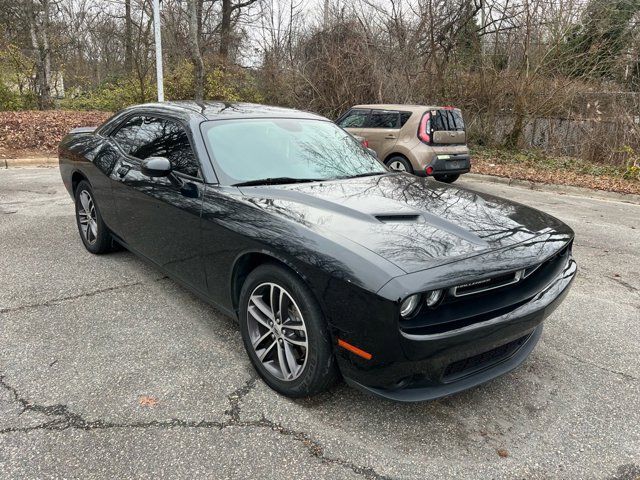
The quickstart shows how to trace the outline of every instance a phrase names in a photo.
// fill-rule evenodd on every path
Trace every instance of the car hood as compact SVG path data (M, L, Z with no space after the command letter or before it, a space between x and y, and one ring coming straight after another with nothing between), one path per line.
M408 274L483 253L526 242L543 235L572 232L569 228L557 219L537 210L497 197L407 174L390 173L386 175L324 182L272 186L242 187L241 191L253 204L266 211L329 234L334 238L343 239L345 245L354 242L394 264Z

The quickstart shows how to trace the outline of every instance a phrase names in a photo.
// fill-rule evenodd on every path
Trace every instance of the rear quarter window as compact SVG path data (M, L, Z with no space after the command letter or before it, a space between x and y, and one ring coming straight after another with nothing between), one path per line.
M399 128L402 128L407 122L411 116L412 114L412 112L400 112L400 123Z

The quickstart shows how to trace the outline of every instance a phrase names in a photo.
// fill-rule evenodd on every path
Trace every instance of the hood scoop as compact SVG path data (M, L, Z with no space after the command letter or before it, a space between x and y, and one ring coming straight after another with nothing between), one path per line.
M377 220L383 223L398 223L402 224L419 223L424 223L424 219L421 215L417 214L410 214L402 213L396 214L390 213L392 214L379 214L374 216Z

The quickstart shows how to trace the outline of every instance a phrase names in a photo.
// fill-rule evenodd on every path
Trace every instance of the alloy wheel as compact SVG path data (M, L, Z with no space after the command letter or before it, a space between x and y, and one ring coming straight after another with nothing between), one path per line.
M301 311L292 297L282 286L274 283L262 283L255 288L250 296L247 310L247 325L251 344L258 359L267 371L280 380L291 381L299 377L304 370L308 355L308 340L306 326Z
M87 242L92 245L96 242L98 233L97 216L94 202L90 194L87 190L83 190L79 196L80 203L78 206L78 216L81 230L84 237Z
M392 170L401 171L406 171L406 169L405 165L401 162L397 160L395 160L389 164L389 166Z

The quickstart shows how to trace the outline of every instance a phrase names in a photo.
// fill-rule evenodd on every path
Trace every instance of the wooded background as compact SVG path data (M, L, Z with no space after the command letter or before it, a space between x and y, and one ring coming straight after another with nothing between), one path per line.
M538 148L550 154L570 155L584 160L624 166L637 175L640 127L640 0L161 0L162 33L166 99L214 99L268 103L311 110L334 118L355 103L382 102L456 105L464 110L472 145L508 148ZM65 108L113 111L130 104L156 99L154 51L151 0L0 0L0 110Z

